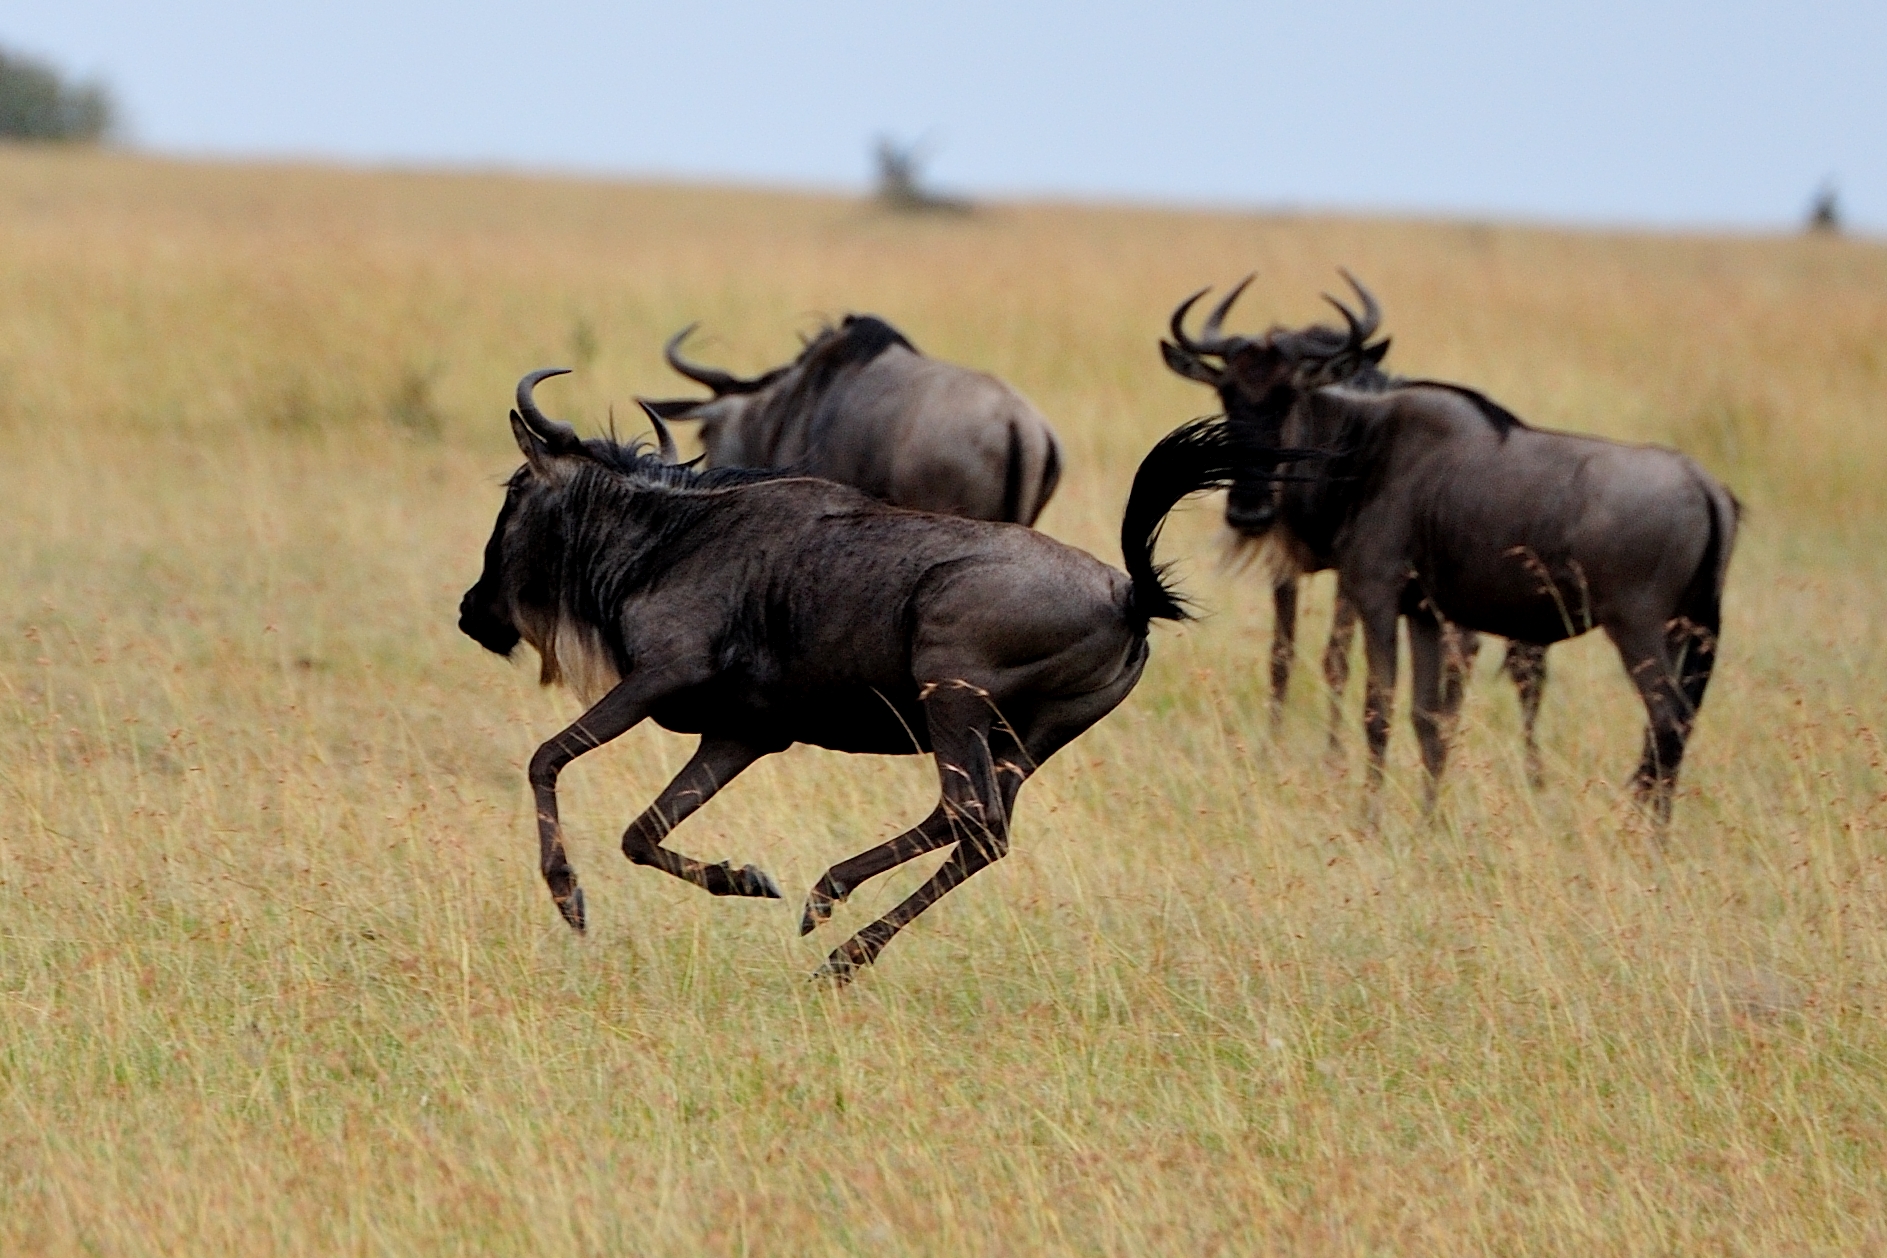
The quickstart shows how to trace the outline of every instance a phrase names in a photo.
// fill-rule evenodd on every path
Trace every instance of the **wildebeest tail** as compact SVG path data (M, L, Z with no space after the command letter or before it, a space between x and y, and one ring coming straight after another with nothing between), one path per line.
M1001 520L1008 522L1029 523L1022 519L1022 495L1024 454L1021 437L1016 424L1012 421L1008 426L1008 443Z
M1123 517L1121 542L1125 565L1132 582L1128 616L1143 628L1154 619L1181 620L1190 618L1183 601L1165 580L1166 566L1154 564L1152 554L1168 514L1181 499L1196 492L1229 486L1235 474L1259 460L1272 467L1285 452L1259 453L1240 440L1221 416L1190 421L1162 438L1144 458L1137 471Z
M1013 419L1007 425L1008 437L1001 520L1033 526L1055 490L1060 474L1059 448L1054 434L1044 425L1027 426Z
M1679 613L1682 622L1679 682L1694 715L1701 702L1714 666L1721 624L1721 600L1740 515L1740 503L1728 490L1709 476L1699 475L1699 487L1703 490L1709 518L1709 533L1706 546L1684 594Z

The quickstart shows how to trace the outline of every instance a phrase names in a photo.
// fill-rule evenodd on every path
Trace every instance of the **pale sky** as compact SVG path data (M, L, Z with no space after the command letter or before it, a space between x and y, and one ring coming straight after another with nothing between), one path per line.
M0 9L0 43L112 85L139 146L159 153L536 169L853 189L869 181L868 148L878 134L930 139L932 183L969 195L1061 197L1688 228L1793 229L1821 181L1833 178L1852 224L1887 232L1887 4L1882 0L1542 3L1122 3L695 0L662 4L491 0L326 0L318 5L247 0L8 0Z

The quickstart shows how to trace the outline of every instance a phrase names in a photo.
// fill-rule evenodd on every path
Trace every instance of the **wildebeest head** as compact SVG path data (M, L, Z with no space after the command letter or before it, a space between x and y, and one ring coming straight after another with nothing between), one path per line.
M507 480L505 500L484 551L484 565L478 580L461 599L459 629L487 649L508 657L526 636L550 660L545 647L556 626L555 583L561 541L557 529L547 527L543 500L566 484L585 463L642 460L670 465L679 462L675 443L658 413L648 411L659 441L659 460L640 452L647 447L583 441L571 425L545 416L533 401L533 389L542 380L569 372L567 368L535 370L520 380L509 424L526 462Z
M677 399L643 402L649 413L665 418L700 420L702 441L713 449L720 435L739 433L741 416L797 364L789 363L750 378L742 378L720 369L704 366L684 358L680 352L681 345L698 327L699 323L691 323L672 336L664 347L665 361L678 373L708 388L713 396L707 399ZM746 461L737 454L727 462L738 463Z
M1371 293L1346 271L1342 273L1362 303L1361 314L1326 294L1347 325L1345 330L1318 324L1299 329L1272 328L1259 337L1227 336L1221 330L1223 319L1254 277L1246 276L1209 314L1197 339L1187 334L1184 325L1187 315L1209 288L1192 294L1175 311L1169 323L1172 339L1160 342L1163 358L1174 372L1214 388L1219 394L1229 423L1257 448L1275 449L1283 445L1283 426L1295 399L1307 390L1338 384L1377 367L1389 349L1389 338L1369 344L1381 321L1381 309ZM1227 523L1246 537L1262 537L1275 523L1278 507L1278 479L1257 474L1236 481L1230 489L1226 513Z

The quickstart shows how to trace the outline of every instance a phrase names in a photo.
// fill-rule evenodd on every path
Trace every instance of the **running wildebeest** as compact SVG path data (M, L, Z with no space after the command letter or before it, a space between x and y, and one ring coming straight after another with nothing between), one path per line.
M1185 616L1150 556L1166 512L1189 491L1226 483L1234 467L1262 454L1234 451L1226 430L1179 431L1158 445L1142 464L1121 525L1129 576L1028 528L898 509L836 482L760 470L692 470L634 444L588 439L538 411L532 389L558 368L524 376L510 423L526 462L509 480L478 580L461 601L460 629L489 650L508 657L523 640L538 650L543 684L564 683L590 706L577 721L538 748L528 767L538 815L541 871L566 922L584 929L584 900L565 852L555 791L559 773L574 759L651 718L667 729L702 736L696 754L623 835L624 854L716 894L779 898L777 884L754 865L705 864L663 846L665 836L749 765L798 741L849 752L935 755L942 791L936 810L911 830L828 869L808 895L800 930L810 933L861 883L922 853L956 843L955 851L914 894L832 952L821 973L842 982L873 959L899 930L959 883L1006 853L1016 792L1040 764L1118 705L1135 685L1147 660L1149 622ZM665 451L673 450L658 414L650 412Z
M1334 537L1302 538L1280 520L1284 496L1316 494L1315 484L1255 474L1233 484L1224 515L1243 545L1267 547L1275 612L1270 664L1272 728L1280 725L1294 659L1299 587L1302 577L1334 567ZM1172 340L1160 342L1163 359L1175 373L1214 388L1228 417L1260 431L1265 440L1284 416L1228 364L1242 346L1260 341L1291 357L1339 353L1348 336L1344 330L1318 324L1292 330L1274 326L1260 338L1227 337L1221 330L1226 315L1255 277L1247 276L1210 312L1197 339L1188 335L1183 324L1190 310L1209 289L1193 294L1176 309L1169 323ZM1536 729L1546 675L1544 646L1510 641L1501 669L1515 682L1520 699L1528 780L1538 787L1543 779ZM1356 623L1355 607L1339 596L1322 659L1329 697L1328 741L1333 752L1338 748L1342 698L1348 684L1350 649ZM1391 342L1386 338L1367 347L1343 387L1378 394L1405 383L1380 367ZM1460 687L1480 645L1473 631L1456 631L1447 651L1443 709L1458 707ZM1366 320L1381 317L1373 297L1359 288Z
M746 380L681 358L680 347L696 325L682 329L666 344L665 356L672 369L712 390L712 398L645 402L665 419L699 420L709 466L779 468L849 484L893 505L967 518L1033 524L1057 487L1061 464L1061 447L1045 419L1020 393L993 375L926 357L889 323L870 315L851 315L816 335L793 362Z

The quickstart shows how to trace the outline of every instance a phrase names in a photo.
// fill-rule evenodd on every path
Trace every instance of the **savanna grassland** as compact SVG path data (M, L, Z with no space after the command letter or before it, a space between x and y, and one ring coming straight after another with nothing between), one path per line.
M0 1253L70 1253L1827 1254L1887 1251L1887 251L1862 241L1599 234L1501 226L1037 206L910 220L830 197L514 178L178 164L103 154L0 150ZM1161 628L1139 691L1037 776L1020 800L1013 855L928 914L843 993L807 981L828 948L908 891L932 861L865 889L811 940L796 936L797 904L714 900L620 857L619 831L687 756L689 740L642 729L572 768L563 795L593 931L572 938L539 881L522 764L573 705L458 635L454 620L516 456L503 416L518 374L561 361L580 370L540 392L548 409L594 429L638 394L675 395L660 340L701 318L699 356L746 371L784 359L821 316L880 311L929 351L996 370L1032 395L1066 439L1069 471L1042 527L1117 564L1117 519L1139 454L1211 399L1161 368L1153 342L1179 297L1257 269L1239 325L1312 318L1345 264L1381 295L1399 371L1475 382L1536 423L1681 445L1732 485L1747 503L1718 667L1667 841L1655 842L1622 793L1641 730L1637 703L1605 642L1556 648L1542 728L1549 784L1526 788L1513 693L1484 652L1439 816L1423 821L1413 739L1399 713L1384 826L1360 827L1357 693L1340 763L1326 761L1316 649L1330 578L1315 583L1292 701L1275 741L1264 715L1268 599L1256 574L1227 568L1211 502L1181 511L1161 548L1208 617ZM690 854L764 865L797 898L825 866L912 823L935 795L927 763L796 750L753 769L675 836Z

